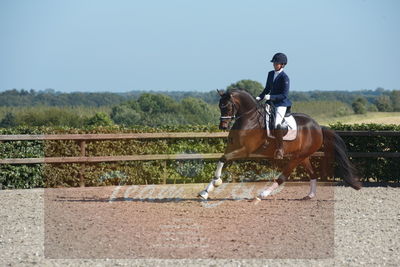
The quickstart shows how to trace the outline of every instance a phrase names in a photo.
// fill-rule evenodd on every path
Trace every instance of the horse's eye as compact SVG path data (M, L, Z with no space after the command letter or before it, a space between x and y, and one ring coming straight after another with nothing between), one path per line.
M224 108L226 108L228 105L228 103L224 104L220 103L222 104L219 105L221 109Z

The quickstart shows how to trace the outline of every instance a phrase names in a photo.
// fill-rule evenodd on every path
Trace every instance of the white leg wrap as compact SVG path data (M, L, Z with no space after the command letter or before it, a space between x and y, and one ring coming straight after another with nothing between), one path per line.
M271 189L269 190L273 191L279 187L279 184L276 182L275 182L267 189Z
M224 164L223 162L219 161L217 164L217 168L215 172L215 178L220 178Z
M279 184L276 182L275 181L272 185L265 190L261 192L259 196L261 199L264 198L268 197L273 191L279 187Z
M261 199L268 197L268 196L273 192L267 189L263 191L262 191L259 196Z
M208 192L212 192L213 191L215 187L214 186L214 180L212 180L207 186L205 190Z
M317 179L311 179L310 182L310 191L308 195L308 196L312 198L316 196L316 189L317 183Z
M215 172L215 178L207 185L206 189L200 192L199 195L200 196L204 199L207 199L208 197L208 193L212 192L216 186L217 187L220 186L222 183L221 175L224 164L222 161L219 161L217 165L217 168Z

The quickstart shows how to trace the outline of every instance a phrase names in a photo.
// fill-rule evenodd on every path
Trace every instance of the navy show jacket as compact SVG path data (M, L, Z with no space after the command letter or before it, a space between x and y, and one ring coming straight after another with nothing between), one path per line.
M290 85L289 78L283 70L281 73L279 73L275 80L273 80L274 76L274 71L270 71L268 74L267 80L265 88L259 96L262 100L266 94L270 94L270 98L274 105L277 106L284 106L288 107L292 105L291 101L288 99L289 87Z

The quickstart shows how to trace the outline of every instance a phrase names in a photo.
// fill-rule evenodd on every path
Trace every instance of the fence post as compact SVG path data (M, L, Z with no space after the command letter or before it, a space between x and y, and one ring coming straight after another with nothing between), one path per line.
M167 162L166 160L161 163L163 168L163 184L166 184L167 178Z
M80 187L85 187L84 172L85 174L85 163L82 163L81 166L79 174L80 183ZM86 155L86 140L82 140L78 143L80 143L80 155L81 157L85 157Z

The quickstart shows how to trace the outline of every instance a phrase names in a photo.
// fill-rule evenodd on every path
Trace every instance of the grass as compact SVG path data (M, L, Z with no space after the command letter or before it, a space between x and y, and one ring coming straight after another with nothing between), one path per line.
M7 112L10 112L15 114L38 113L48 113L62 111L71 112L76 114L80 116L86 116L90 117L99 112L109 113L111 111L111 107L86 107L82 106L74 107L69 106L63 107L42 106L24 107L6 107L2 106L4 107L0 107L0 120L4 117Z
M347 124L375 123L380 124L393 124L400 125L400 112L370 112L360 115L354 114L350 106L342 102L324 101L310 101L306 102L294 102L293 105L292 112L299 112L307 114L316 120L320 125L327 125L339 122ZM29 114L36 114L36 117L46 117L46 114L50 114L54 117L66 113L74 114L81 118L91 117L98 112L110 113L111 107L60 107L37 106L39 107L0 107L0 120L4 117L7 112L11 112L20 117Z
M400 112L369 112L365 114L354 114L340 117L336 117L326 118L317 119L318 123L322 125L327 125L339 122L346 124L360 124L365 123L388 124L393 124L400 125Z
M303 102L293 102L292 112L299 112L304 113L310 116L315 119L318 123L322 125L326 125L333 124L338 122L346 124L359 124L366 123L389 124L395 124L400 125L400 112L369 112L365 114L355 114L350 106L342 102L334 101L307 101Z
M7 113L10 112L14 115L14 122L16 125L35 126L66 126L79 128L84 126L89 118L92 117L99 112L109 113L112 108L106 107L67 107L39 106L33 107L0 107L0 120L1 122Z

